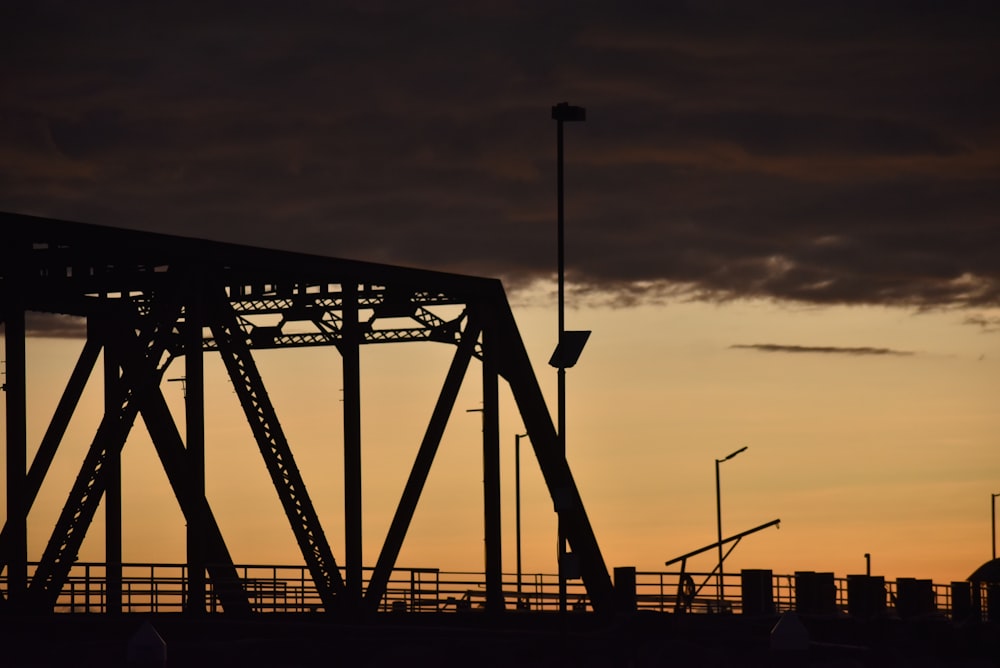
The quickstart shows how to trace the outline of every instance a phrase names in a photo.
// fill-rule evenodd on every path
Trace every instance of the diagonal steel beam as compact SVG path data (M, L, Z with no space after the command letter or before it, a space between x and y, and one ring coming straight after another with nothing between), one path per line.
M185 447L181 436L160 388L156 387L144 396L140 409L146 426L175 496L188 524L198 521L202 522L207 560L206 568L212 581L214 592L222 603L225 612L241 614L250 613L251 609L248 599L215 517L202 490L191 483L190 454Z
M368 586L364 601L365 609L372 612L376 611L386 591L390 577L438 448L442 436L469 364L475 350L481 330L479 325L470 321L467 326L451 364L415 460Z
M292 529L326 610L331 612L337 605L337 596L345 594L345 585L284 433L247 344L246 335L239 326L235 312L227 301L219 300L219 306L210 318L212 331L220 352Z
M100 353L103 344L95 337L89 336L86 341L35 455L27 475L25 490L25 510L30 511L59 446ZM9 546L9 532L6 523L0 535L0 572L6 567L10 557Z
M559 439L508 303L502 289L498 289L489 303L485 298L482 307L488 310L492 345L491 354L495 355L500 375L507 380L527 431L537 460L565 535L579 561L582 578L595 611L612 611L614 604L614 588L595 535L565 456L560 447Z
M130 365L123 372L119 387L121 392L120 408L116 413L106 410L29 586L29 596L40 609L51 609L56 602L105 490L106 484L105 465L111 452L121 450L137 417L140 397L157 386L170 358L161 364L170 333L178 318L180 307L170 304L154 310L155 316L140 317L133 359L139 358L143 363Z

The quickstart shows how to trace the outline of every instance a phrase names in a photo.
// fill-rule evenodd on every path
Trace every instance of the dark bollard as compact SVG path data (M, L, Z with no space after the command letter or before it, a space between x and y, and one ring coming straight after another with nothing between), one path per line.
M836 613L836 588L832 572L795 572L795 586L796 610L801 614L828 615Z
M972 621L974 611L971 582L965 581L957 581L951 583L950 587L951 597L951 619L956 622Z
M933 614L936 610L936 604L932 581L928 579L900 578L896 582L896 609L898 616L902 619L911 619Z
M775 613L775 608L773 596L773 572L768 569L743 569L741 573L741 599L742 615L770 615Z
M859 575L847 575L848 611L853 618L861 620L869 620L885 616L887 609L885 579L881 576Z

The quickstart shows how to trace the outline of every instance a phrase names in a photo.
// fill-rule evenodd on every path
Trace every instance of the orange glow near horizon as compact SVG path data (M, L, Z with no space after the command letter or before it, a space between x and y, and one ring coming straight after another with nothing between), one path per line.
M687 303L617 309L586 307L567 312L567 327L594 330L579 365L568 372L568 458L607 564L661 572L665 560L715 542L714 460L746 444L748 451L721 466L724 535L730 535L780 517L781 527L745 537L726 562L727 574L743 568L769 568L779 574L811 569L845 575L864 571L864 553L871 553L873 572L888 577L923 577L943 583L963 579L990 557L989 494L1000 488L1000 450L996 447L999 344L995 336L962 324L961 313L947 312L918 314L874 307L794 309L761 302L738 302L722 305ZM364 561L370 567L376 559L454 349L437 343L366 346L362 351ZM208 496L236 563L303 563L221 362L210 354L206 359ZM340 358L335 349L259 351L254 354L336 557L344 555ZM461 571L483 571L481 420L465 411L481 406L478 364L467 375L397 565ZM184 522L140 418L124 451L124 558L136 562L183 562ZM38 559L101 416L100 368L97 368L29 518L29 559ZM29 339L29 444L38 444L79 351L79 340ZM527 438L522 441L523 556L525 573L554 573L556 521ZM514 571L514 434L525 432L506 387L501 383L501 434L505 573ZM515 307L515 314L544 392L554 407L555 373L545 364L555 335L554 319L548 306ZM879 356L767 352L732 347L765 343L886 348L913 354ZM103 560L103 508L83 544L80 561ZM165 382L162 388L183 434L182 384ZM714 558L707 554L688 563L689 571L711 571ZM182 358L165 376L183 376Z

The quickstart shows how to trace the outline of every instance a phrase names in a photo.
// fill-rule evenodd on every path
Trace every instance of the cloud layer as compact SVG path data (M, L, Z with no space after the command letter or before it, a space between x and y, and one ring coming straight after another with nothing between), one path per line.
M572 284L630 301L675 293L710 300L751 296L820 304L890 304L926 308L1000 306L1000 127L1000 62L995 56L1000 9L974 2L748 3L718 2L611 3L443 2L418 9L406 3L240 3L235 12L183 1L167 4L34 2L1 11L11 37L0 49L0 209L336 256L501 277L513 288L552 278L555 268L555 125L549 116L551 104L565 100L588 107L588 122L566 126L567 263Z
M738 349L746 349L764 352L799 353L840 354L858 356L882 356L886 355L899 356L909 356L915 354L911 352L877 347L869 347L811 346L774 344L734 344L729 348Z

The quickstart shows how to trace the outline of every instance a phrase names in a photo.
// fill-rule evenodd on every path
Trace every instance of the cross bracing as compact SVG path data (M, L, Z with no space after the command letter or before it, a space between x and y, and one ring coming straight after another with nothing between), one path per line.
M0 229L6 240L0 251L0 310L6 346L6 519L0 539L0 564L5 570L4 604L13 609L52 609L102 498L106 501L107 592L113 599L121 562L121 453L137 416L142 417L187 525L188 609L204 613L210 597L227 612L247 612L247 598L205 493L204 382L203 355L220 354L325 610L351 613L377 609L405 536L470 360L483 364L484 458L494 460L499 452L497 384L502 377L509 386L594 610L609 610L614 596L610 577L502 288L497 280L309 255L0 212ZM362 582L361 509L360 346L422 341L454 346L455 353L371 576ZM319 518L253 357L254 350L333 345L343 362L345 497L343 518ZM86 325L85 344L35 456L28 462L26 381L31 369L25 354L26 312L75 316ZM27 538L28 515L101 351L104 355L105 412L36 568L29 570ZM484 469L468 473L484 480L487 608L504 609L500 567L499 466L484 460ZM184 359L185 403L183 438L159 388L167 366ZM323 525L345 532L345 554L333 555Z

